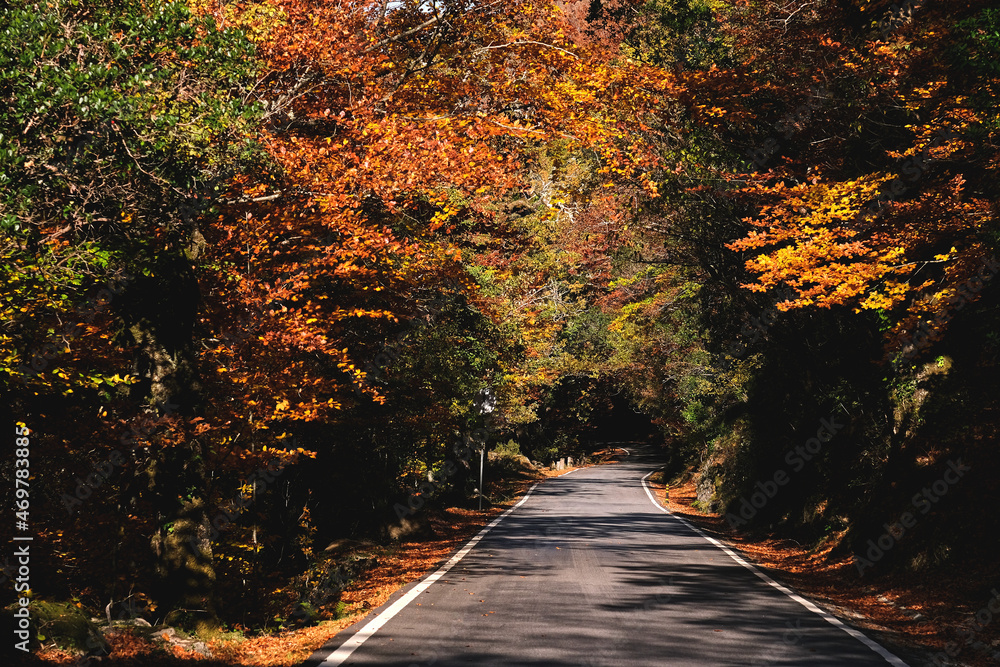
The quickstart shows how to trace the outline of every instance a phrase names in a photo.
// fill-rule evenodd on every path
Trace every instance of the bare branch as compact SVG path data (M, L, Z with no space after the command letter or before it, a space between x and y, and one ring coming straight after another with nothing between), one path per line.
M431 26L439 22L440 18L436 16L409 30L394 36L382 40L364 50L363 53L368 53L384 46L392 42L397 41Z
M529 40L518 40L520 41L510 42L506 44L498 45L491 45L478 49L473 53L478 53L493 49L505 48L511 46L528 45L530 44L542 46L560 51L569 55L579 60L579 56L565 49L549 44L541 42Z

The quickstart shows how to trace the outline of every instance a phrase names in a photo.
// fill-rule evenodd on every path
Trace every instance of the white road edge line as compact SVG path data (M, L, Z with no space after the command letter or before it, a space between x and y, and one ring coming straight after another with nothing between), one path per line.
M531 487L520 501L492 521L436 571L427 577L360 629L320 663L320 667L340 665L369 638L417 597L443 576L463 558L500 522L524 503L538 485L538 482Z
M908 667L907 663L862 633L848 626L831 614L777 582L722 543L708 535L684 518L675 514L658 502L650 490L646 480L655 470L646 474L641 481L644 490L654 506L691 529L696 533L721 550L738 563L752 572L770 586L780 591L810 611L816 614L833 626L838 628L857 640L895 667Z

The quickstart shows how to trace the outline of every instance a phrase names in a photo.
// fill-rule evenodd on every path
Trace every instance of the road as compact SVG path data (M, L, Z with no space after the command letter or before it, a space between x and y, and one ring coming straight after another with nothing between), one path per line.
M905 666L902 661L855 630L832 624L839 622L794 594L710 541L686 523L654 505L642 479L656 467L655 457L637 451L620 463L582 469L537 485L526 499L469 548L464 549L449 561L450 568L402 591L397 599L337 636L305 663L309 667L341 665L373 665L392 667L492 665L542 667L645 665L697 666L742 665Z

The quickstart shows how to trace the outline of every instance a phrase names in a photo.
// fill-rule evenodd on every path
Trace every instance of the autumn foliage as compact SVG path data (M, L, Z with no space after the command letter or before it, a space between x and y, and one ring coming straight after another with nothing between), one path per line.
M273 624L313 594L302 582L327 565L325 544L344 535L384 538L405 502L462 504L475 488L466 465L442 475L456 444L488 430L488 449L501 444L544 463L598 440L595 424L636 407L671 442L672 465L700 464L734 496L817 411L837 402L875 408L878 426L858 428L858 451L840 451L772 508L774 522L798 515L815 488L829 494L816 522L861 513L855 487L876 498L879 480L905 461L906 422L896 393L932 346L947 345L957 312L982 300L996 271L998 13L988 2L918 3L904 14L886 0L801 3L682 0L635 2L300 0L79 3L52 0L0 8L0 29L33 35L28 48L0 36L0 384L10 415L36 433L38 474L51 482L36 501L38 537L52 545L47 596L141 602L149 613L199 608L181 622ZM78 493L76 480L112 459L114 474ZM418 488L437 475L433 494Z

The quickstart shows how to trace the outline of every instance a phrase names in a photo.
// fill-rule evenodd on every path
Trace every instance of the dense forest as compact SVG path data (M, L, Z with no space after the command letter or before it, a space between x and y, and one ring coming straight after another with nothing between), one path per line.
M562 2L543 0L115 0L10 0L0 8L0 365L5 535L32 535L31 599L128 609L181 626L266 628L308 607L309 617L335 613L337 587L318 595L301 577L322 567L327 544L342 538L386 539L418 525L422 507L476 504L480 448L540 463L585 455L610 439L643 438L663 446L668 476L695 476L699 505L747 533L778 533L855 556L859 578L970 572L968 598L985 601L996 581L1000 332L998 306L1000 11L990 0L802 0L673 0ZM6 551L0 606L16 605L14 546ZM898 519L891 549L870 549Z

